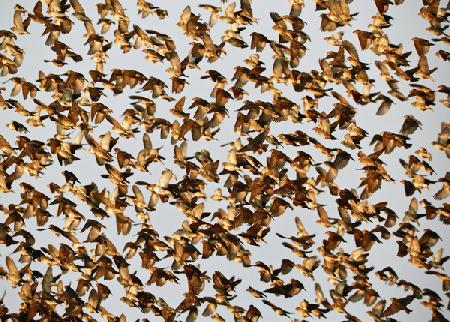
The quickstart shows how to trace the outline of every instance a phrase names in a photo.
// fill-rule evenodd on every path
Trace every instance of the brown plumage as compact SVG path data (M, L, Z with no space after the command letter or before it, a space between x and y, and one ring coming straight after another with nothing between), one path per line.
M363 303L373 321L394 320L400 312L420 320L426 310L433 321L445 321L445 296L450 287L450 280L445 270L447 261L445 225L450 224L450 178L442 162L449 154L450 129L442 109L450 106L450 91L442 77L443 63L448 60L446 30L449 10L437 0L422 0L416 17L410 3L400 0L375 0L362 7L349 0L315 0L308 10L320 20L302 17L305 0L292 0L269 7L267 3L250 0L207 2L193 6L181 3L165 8L157 2L108 0L94 2L47 0L21 4L1 3L7 17L0 28L0 74L6 77L0 91L3 127L0 137L0 244L5 255L0 270L0 278L7 280L6 295L0 299L0 317L14 321L33 320L57 321L66 319L126 321L127 306L141 311L144 322L152 319L197 321L200 314L215 321L244 321L277 320L274 315L295 320L322 318L361 321L360 311L352 311L353 303ZM413 26L411 41L397 42L392 31ZM410 265L426 273L421 284L405 275ZM424 19L431 36L420 31L419 19ZM358 23L366 24L365 30L356 30L353 21L358 14ZM405 16L401 22L393 10L402 10ZM15 308L8 297L20 296ZM387 300L385 295L395 289L395 297ZM169 28L174 17L177 27ZM245 304L249 296L256 300Z

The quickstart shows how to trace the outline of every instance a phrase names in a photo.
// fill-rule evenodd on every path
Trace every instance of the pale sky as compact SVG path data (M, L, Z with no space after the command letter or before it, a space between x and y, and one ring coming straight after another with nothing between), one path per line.
M403 102L395 99L390 111L384 116L375 115L380 102L360 106L348 98L357 111L356 122L370 134L362 141L361 150L368 154L374 151L369 144L374 135L383 131L398 133L406 114L411 114L422 122L422 127L410 136L411 147L407 150L399 148L380 157L394 182L383 182L382 187L368 199L370 205L386 200L399 217L394 232L407 210L412 197L405 197L401 180L408 180L398 158L405 159L423 146L434 156L430 164L437 173L426 178L433 180L443 178L448 170L448 160L445 154L432 146L431 142L436 140L441 128L441 122L449 122L449 109L439 102L446 97L441 93L436 93L436 105L431 110L419 111L412 106L413 98ZM251 303L260 310L264 321L276 321L302 319L295 310L303 298L314 304L314 282L320 283L327 299L331 302L329 291L332 287L321 266L314 273L315 281L305 277L296 267L287 275L279 276L287 283L292 278L300 280L306 288L298 295L289 299L269 294L267 300L293 313L289 319L277 316L271 309L245 291L250 286L263 291L271 286L260 281L257 267L244 267L223 257L214 256L194 262L211 277L215 271L220 271L228 278L232 276L242 279L235 293L237 297L232 303L247 309ZM170 79L165 70L169 67L168 63L151 64L140 50L132 50L125 54L113 43L104 71L108 75L112 69L136 69L148 77L153 76L167 82L169 95L177 99L187 96L185 109L196 96L211 101L210 93L214 86L211 80L201 78L210 68L219 71L228 79L227 89L233 85L232 79L235 66L244 66L243 60L256 51L249 48L240 49L227 44L225 48L226 54L212 64L203 59L198 70L186 69L189 83L181 94L170 93ZM17 74L0 77L5 89L1 94L8 100L13 83L7 81L12 77L22 77L37 85L38 72L61 74L70 69L82 73L90 80L88 72L96 67L87 54L82 23L71 16L75 24L69 35L61 35L60 39L83 57L83 61L59 68L43 61L53 59L55 55L45 43L44 27L32 22L28 30L30 35L19 35L16 42L25 52L24 61ZM284 240L275 235L296 236L295 216L299 216L310 234L316 234L313 254L318 256L317 249L326 237L326 229L316 222L318 218L316 211L294 206L283 215L272 220L269 233L259 247L244 244L251 253L252 264L261 261L278 269L284 257L301 264L301 260L281 244ZM397 257L397 237L392 235L390 239L374 245L369 254L367 266L375 269L369 273L370 281L381 297L387 300L408 295L401 287L387 285L375 276L375 272L389 266L393 267L400 279L411 281L421 288L430 288L442 297L444 306L448 302L437 277L424 274L424 270L408 263L409 256ZM49 183L65 184L61 172L66 169L75 173L84 186L94 181L100 188L115 189L110 181L101 177L107 171L95 163L95 158L86 147L76 153L80 160L66 167L61 167L56 160L40 177L35 178L25 175L12 186L13 193L0 194L0 204L6 207L12 203L20 203L20 181L29 183L50 197ZM202 15L202 21L209 20L209 14L197 6L204 1L151 1L154 5L168 10L169 16L163 21L152 15L144 19L138 16L134 1L121 0L131 25L136 24L145 30L155 30L170 35L176 44L178 55L182 59L189 53L191 41L176 24L184 8L189 4L193 12ZM387 14L392 17L392 26L384 30L393 44L403 44L403 52L411 51L410 69L417 64L418 57L411 38L415 36L430 40L438 37L425 30L429 24L417 14L422 1L406 1L401 7L391 5ZM384 59L368 50L362 51L353 30L366 30L377 9L372 1L355 1L350 4L351 12L358 12L351 25L337 30L344 31L344 39L351 41L358 50L361 61L369 65L368 75L375 80L373 91L387 95L388 86L380 77L375 61ZM335 141L323 139L314 132L312 123L272 122L270 134L275 135L302 130L329 147L341 147L355 158L345 169L341 170L335 182L340 188L357 189L364 174L358 161L357 150L351 150L339 144L346 132L337 129ZM333 33L320 32L320 13L315 11L314 1L307 0L300 17L305 23L304 31L312 40L306 43L307 51L296 70L303 71L320 70L319 59L337 48L326 43L323 38ZM236 140L238 136L233 130L238 109L245 101L230 100L226 107L229 115L221 125L215 141L189 141L188 157L203 149L209 150L213 160L226 161L229 146L220 145ZM278 39L269 13L275 11L282 16L289 14L290 6L288 0L274 2L253 0L253 16L259 21L242 32L245 41L250 45L250 34L256 31L271 39ZM149 167L150 173L135 173L130 179L130 186L137 181L156 183L165 167L171 169L180 181L184 173L173 162L173 144L159 138L159 130L151 134L153 147L161 147L160 154L166 158L163 164L153 164ZM186 218L173 204L159 202L156 211L150 213L150 222L158 232L161 240L177 231ZM160 317L141 313L138 308L129 308L120 298L125 295L123 287L115 280L102 281L113 293L101 304L114 315L124 313L130 322L145 317L152 321L163 321ZM431 48L427 56L430 68L438 67L431 80L420 80L418 83L436 90L440 84L449 85L450 66L434 55L439 49L449 50L441 41ZM166 283L165 287L145 286L145 290L166 301L170 306L177 307L188 289L184 275L179 275L179 284ZM100 101L112 109L112 115L119 119L125 109L130 107L129 95L139 95L138 87L115 97L109 89ZM27 219L25 228L34 234L37 248L69 241L47 230L39 231L35 219ZM129 235L117 235L114 216L101 221L107 227L104 231L120 252L127 241L135 241L139 227L134 225ZM12 26L14 6L18 2L31 13L35 1L4 1L0 2L0 29L9 30ZM447 227L436 218L432 222L422 218L416 235L421 236L426 228L433 229L443 238L432 249L436 251L450 243ZM18 134L5 126L13 120L25 124L26 118L10 110L0 110L0 133L13 145ZM6 279L0 279L0 295L6 292L4 302L13 313L20 305L19 288L13 288ZM432 317L430 312L416 300L408 307L414 311L409 317L403 311L393 316L397 320L427 321ZM45 128L28 126L27 137L45 142L56 133L56 125L47 119ZM120 138L117 147L134 155L143 147L142 131L129 139ZM335 197L331 196L326 187L318 187L325 191L317 196L317 202L324 205L330 217L339 218ZM157 108L156 115L172 122L176 119L169 111L175 103L156 98ZM442 185L435 185L412 196L419 200L426 199L440 208L447 200L438 201L432 198ZM347 304L348 311L363 321L371 319L366 313L371 309L360 302ZM129 272L135 272L144 284L150 276L140 265L140 258L137 254L130 262ZM287 86L277 84L284 96L301 106L305 92L296 92ZM245 99L272 101L271 94L261 92L250 83L244 89L250 93ZM5 257L10 255L21 269L17 254L12 254L15 246L0 245L0 265L5 267ZM272 71L273 51L267 46L260 56L267 69L264 75L268 77ZM79 1L95 25L98 18L95 1ZM204 212L215 212L220 208L227 209L227 201L218 202L207 198ZM220 20L210 33L216 44L228 26ZM95 219L87 206L68 193L67 198L78 203L77 210L87 218ZM356 248L352 235L346 234L341 246L348 254ZM76 288L79 273L69 273L61 277L64 283ZM223 188L226 176L222 176L219 183L208 182L205 190L209 197L216 188ZM297 148L311 154L318 164L327 160L310 146ZM329 112L335 100L331 96L320 100L319 110ZM110 130L110 123L104 122L95 128L92 135L96 138ZM49 211L55 214L45 227L51 224L63 227L63 217L56 217L56 206L50 206ZM32 99L25 100L20 93L16 98L28 109L35 108ZM326 316L329 321L345 320L344 314L329 312ZM298 153L294 147L276 147L292 158ZM210 282L200 296L214 296L215 292ZM222 308L216 311L229 322L234 316ZM169 268L172 262L170 258L156 263L156 267ZM404 81L399 82L400 89L406 96L411 87ZM46 265L33 263L32 269L45 273ZM346 96L345 87L327 84L331 88ZM126 214L139 224L132 207L128 207ZM37 98L49 102L50 94L39 92ZM269 153L254 156L264 165ZM360 229L373 229L377 223L363 223ZM228 5L216 0L207 2L224 8ZM114 40L113 27L105 36L110 41ZM77 232L80 241L85 241L87 233ZM185 321L187 312L177 316L176 320ZM53 275L61 274L59 268L53 267ZM197 321L209 321L206 317L199 315ZM141 187L147 201L149 196L148 191ZM309 176L315 178L317 173L313 168ZM72 140L80 131L76 130L71 135ZM350 272L347 283L354 282ZM442 313L449 319L449 314L444 308ZM449 272L447 262L442 272ZM0 222L4 222L5 216L0 213ZM92 249L95 244L87 244L87 248ZM94 318L101 319L98 314L92 314ZM195 246L201 251L201 242Z

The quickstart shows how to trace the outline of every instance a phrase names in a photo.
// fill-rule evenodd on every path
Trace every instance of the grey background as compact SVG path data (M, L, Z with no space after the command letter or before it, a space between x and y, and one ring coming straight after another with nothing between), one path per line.
M404 196L401 179L408 179L397 159L407 157L423 145L433 154L432 166L437 173L429 178L436 179L444 176L449 164L445 154L430 146L436 138L442 121L449 121L449 110L438 101L445 97L438 92L434 109L420 112L410 105L411 101L403 102L395 101L389 113L383 116L375 116L378 104L354 105L358 111L356 118L358 125L370 133L362 143L363 151L370 153L374 148L368 145L372 136L382 131L399 132L405 114L412 114L422 122L422 129L413 134L410 141L413 145L409 150L397 149L389 155L381 155L390 174L396 181L391 183L383 182L382 188L369 199L370 204L385 200L401 219L411 200ZM29 29L30 35L18 36L17 44L25 50L24 62L18 73L1 78L2 82L13 76L23 76L29 81L36 81L39 69L49 73L61 74L70 69L84 73L89 80L88 71L96 66L87 55L83 25L72 17L75 24L71 33L59 38L84 58L82 62L59 68L42 61L54 58L54 54L44 45L43 26L32 23ZM277 268L283 258L289 258L295 262L301 262L289 250L283 247L275 232L288 236L297 234L293 216L300 216L309 232L316 234L317 248L325 237L324 230L317 222L317 212L297 207L272 221L270 233L261 247L248 246L252 253L252 262L260 260ZM396 236L389 240L374 246L370 252L369 265L376 266L370 275L374 287L384 299L403 296L403 289L393 286L388 287L374 276L374 272L391 265L400 277L436 291L445 299L438 277L425 275L423 271L408 263L408 257L397 258ZM153 4L169 11L169 16L163 21L152 15L145 19L138 17L134 1L121 1L132 24L137 24L143 29L157 30L168 34L174 39L181 60L188 54L190 41L176 25L183 8L189 3L194 13L201 13L205 22L210 16L198 6L203 1L161 1L153 0ZM262 291L270 286L259 281L257 267L243 268L240 263L229 262L224 258L215 256L206 260L200 260L202 270L212 273L218 269L228 277L234 275L243 280L237 289L237 299L232 302L245 308L252 304L259 308L265 321L282 320L270 309L244 291L250 285ZM417 15L422 1L407 1L400 7L390 6L388 14L394 18L391 27L385 30L392 44L402 43L405 51L413 51L410 57L411 67L415 65L418 58L410 38L416 36L429 39L436 37L425 30L428 24ZM232 86L233 67L240 65L253 52L248 48L242 50L226 44L226 55L211 65L203 60L200 64L201 70L186 70L189 84L180 95L168 94L176 98L187 95L187 105L196 96L208 99L214 83L199 78L209 69L216 69L229 79L228 88ZM320 33L320 16L314 9L314 1L306 1L301 17L307 23L304 30L313 40L307 43L308 50L297 69L301 71L320 70L318 59L334 48L322 40L331 33ZM105 69L106 74L112 69L135 69L148 76L152 75L166 81L170 80L164 70L169 67L167 63L153 64L145 60L142 51L133 50L126 54L113 44ZM230 101L227 106L230 116L222 125L216 141L189 141L189 156L202 149L210 150L212 158L225 161L229 149L219 145L234 140L238 137L233 131L236 111L244 101ZM289 1L274 2L255 0L253 4L253 15L260 20L241 34L250 45L250 32L257 31L264 34L270 39L277 39L269 13L276 10L281 16L289 13ZM66 168L76 174L83 185L95 181L99 187L114 188L109 181L99 176L107 171L95 165L95 159L86 148L76 154L82 159ZM173 205L159 203L157 210L151 214L151 222L162 237L171 234L178 229L185 218ZM148 174L136 173L130 181L142 180L155 183L166 166L172 169L180 180L183 174L172 162L172 147L169 140L161 141L157 131L151 135L154 146L162 148L161 153L166 159L162 165L152 164ZM366 30L377 9L372 1L354 1L350 6L352 12L359 12L349 27L343 28L344 38L353 42L359 50L358 38L350 31L357 29ZM118 299L124 295L124 291L117 281L102 282L109 286L114 293L102 304L113 314L124 313L130 321L144 316L138 309L129 307ZM292 313L300 300L304 298L314 301L314 281L303 277L299 271L295 269L283 279L298 278L307 288L291 300L268 295L269 300ZM448 84L449 66L434 55L438 49L449 49L440 43L433 47L427 56L431 68L438 67L431 80L420 80L421 84L436 89L439 84ZM145 288L174 307L180 303L187 288L184 277L180 276L180 285L168 283L160 289L153 285ZM40 178L25 177L21 178L49 196L48 182L64 183L64 178L60 173L64 170L56 161ZM279 124L272 123L271 134L287 133L300 129L331 147L342 139L343 131L336 133L338 140L325 142L312 131L313 125L309 123L293 124L286 122ZM359 170L361 165L355 161L339 173L336 183L341 187L357 188L364 173ZM9 29L12 25L13 8L17 2L31 12L35 1L0 1L0 29ZM113 110L113 114L117 119L129 105L128 95L137 92L127 90L117 97L105 90L108 95L100 100ZM380 78L373 61L382 59L367 50L359 51L361 62L370 63L369 77L376 79L374 91L387 92L388 87ZM50 243L68 242L47 231L37 231L35 220L26 220L26 228L36 236L38 246L46 246ZM117 236L114 217L105 220L108 236L120 250L126 242L134 239L138 229L136 225L128 236ZM0 111L0 133L13 144L16 134L5 126L13 119L23 123L25 119L11 111ZM450 239L445 226L436 219L434 223L422 219L419 229L433 228L443 239L433 248L436 250L449 244ZM5 302L11 311L19 307L18 288L13 289L6 280L0 280L0 294L6 291ZM394 316L400 321L411 317L416 321L430 320L430 312L416 301L409 307L414 310L412 317L402 312ZM46 121L46 127L36 128L29 126L29 136L44 142L56 132L55 125ZM119 139L118 147L134 155L142 148L142 132L130 140ZM325 205L330 216L338 216L334 199L325 192L318 196L317 202ZM4 205L20 202L20 188L16 181L12 193L0 195L0 202ZM173 121L174 117L167 111L175 104L157 98L157 115ZM364 313L370 309L360 302L348 305L348 311L365 321L370 318ZM130 273L136 270L144 284L150 276L141 267L138 254L131 261ZM272 101L271 96L247 85L246 89L250 94L246 99ZM297 93L280 84L284 96L301 105L301 99L306 93ZM439 189L437 185L414 196L420 200L425 198L437 205L442 204L431 197ZM265 75L270 76L272 65L272 51L267 47L260 55L267 68ZM316 281L320 283L327 297L330 287L320 266L315 272ZM98 17L94 1L80 1L95 24ZM227 26L221 21L210 32L216 44ZM4 265L6 255L18 258L17 254L11 255L12 249L0 244L0 265ZM215 211L227 203L206 200L205 211ZM79 274L62 275L63 280L74 288ZM94 129L94 138L108 131L109 124L105 122ZM329 112L333 100L321 99L319 109ZM316 162L325 162L324 158L310 147L303 149L314 156ZM348 242L341 245L348 252L355 248L352 236L347 236ZM223 185L222 181L216 184L208 183L206 191L210 194ZM343 320L344 316L331 312L327 316L329 320ZM92 216L84 205L80 203L78 210L88 218ZM205 288L201 296L214 295L211 284ZM6 82L3 97L8 98L12 83ZM218 309L219 313L227 320L233 319L231 313ZM17 97L25 107L34 108L31 100L25 101ZM400 88L406 95L410 88L401 80ZM52 217L51 223L62 226L62 218ZM283 152L292 157L297 151L284 147ZM171 260L159 262L157 267L170 267ZM32 266L45 273L45 266L37 263ZM126 213L138 223L130 206ZM114 25L105 37L112 41ZM332 86L344 95L346 90L341 86ZM266 155L256 156L264 165ZM151 321L162 319L146 315ZM218 0L207 3L222 5ZM38 98L49 96L40 92ZM54 276L60 270L54 266ZM349 151L356 160L356 152ZM300 318L296 312L291 318ZM207 320L199 315L199 321ZM185 319L186 313L178 318ZM82 241L85 233L79 235Z

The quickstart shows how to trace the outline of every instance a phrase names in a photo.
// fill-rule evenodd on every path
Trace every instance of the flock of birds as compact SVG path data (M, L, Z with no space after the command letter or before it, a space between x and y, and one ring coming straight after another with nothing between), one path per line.
M410 313L415 302L430 314L432 321L448 321L450 280L444 266L449 257L439 245L441 236L428 225L450 224L450 174L444 169L432 168L432 156L441 153L450 158L450 125L444 121L430 146L412 150L411 137L421 129L421 121L406 111L417 109L420 113L450 107L450 89L444 84L422 85L431 80L436 69L427 64L432 46L448 45L448 5L441 8L439 0L423 0L419 15L427 21L431 40L415 37L410 44L416 53L404 50L404 45L391 43L387 33L393 21L388 9L404 0L374 0L377 10L366 30L353 30L360 43L346 41L346 32L358 13L351 13L352 0L309 0L320 15L320 30L328 34L324 40L335 49L319 59L320 70L307 71L300 65L312 36L305 33L302 12L305 0L289 0L292 9L286 15L272 11L269 17L254 17L252 0L222 1L221 5L186 6L180 15L177 25L191 43L187 56L179 56L175 40L161 31L144 29L131 21L127 13L136 10L143 20L168 18L169 11L142 0L133 1L106 0L96 3L99 18L95 21L78 0L36 0L29 9L15 4L11 30L0 30L0 72L5 82L0 91L0 109L17 114L17 119L7 124L16 141L0 134L0 274L19 294L21 303L16 313L0 301L0 320L93 321L100 317L110 321L126 321L126 313L115 317L105 303L110 298L140 310L144 317L158 316L167 321L194 321L203 316L218 322L228 320L257 322L263 316L263 307L294 321L329 317L333 311L346 321L365 321L351 313L350 304L361 302L374 321L395 321L397 312ZM58 74L39 71L37 81L15 76L28 54L18 44L37 25L55 58L44 61L64 71ZM443 287L439 290L415 285L407 276L399 276L389 261L375 264L368 259L372 249L383 246L391 238L398 244L397 257L425 272L430 280L440 278ZM397 132L381 131L370 136L356 121L363 105L379 105L376 115L384 115L398 102L404 105L405 117ZM116 46L126 56L129 52L143 52L147 64L163 64L166 75L151 75L144 70L109 68L109 51ZM249 285L245 294L237 291L243 280L227 270L211 272L202 268L203 259L220 256L258 275L263 287ZM232 119L237 139L222 146L229 150L225 161L204 148L189 154L189 144L216 140L224 121ZM386 202L370 203L371 197L385 185L399 180L405 189L397 192L399 198L409 198L409 207L402 216ZM163 237L151 223L163 202L173 206L185 217L181 225ZM269 235L293 256L272 264L252 259L251 247L265 247ZM109 190L101 181L83 183L75 171L84 151L96 158L91 164L114 188ZM182 93L193 81L188 74L198 69L213 88L209 97L187 99ZM253 52L241 64L223 73L210 68L231 50ZM408 159L397 158L406 175L404 181L394 178L383 158L397 150L409 151ZM84 26L85 55L61 40L77 25ZM337 183L340 173L352 165L362 174L359 186L346 188ZM175 305L158 295L158 287L177 282L184 299ZM292 215L298 232L290 237L283 231L271 232L271 224L280 217ZM44 189L35 188L29 180L49 175L59 163L61 183L52 182ZM326 238L311 233L301 216L304 209L314 212ZM53 235L61 243L39 248L32 225ZM121 116L103 100L114 95L128 95L129 105L121 110ZM387 299L374 285L374 279L402 290L404 296ZM276 38L246 29L256 27L260 19L271 19ZM105 226L107 218L116 218L116 234L128 239L123 249L116 247L114 233ZM46 127L52 133L45 142L32 137L32 128ZM152 142L157 137L173 146L173 154L164 155ZM76 72L76 66L88 57L96 64L88 73ZM275 134L270 129L283 123L296 125L295 131ZM387 86L387 92L378 91L370 75L377 75ZM254 90L270 95L272 100L248 100ZM294 298L298 304L294 313L282 306L286 298ZM378 59L366 64L360 57L362 51L371 51ZM449 60L449 53L442 49L434 52L443 65ZM5 204L3 196L20 193L20 202ZM136 155L123 148L137 141L142 146ZM320 204L319 194L328 194L337 204ZM218 41L212 32L215 25L226 28ZM239 298L254 296L252 305L242 307ZM156 164L165 166L160 176L151 175ZM314 278L319 270L329 278L323 283ZM263 53L273 53L270 64L261 60ZM224 206L209 212L210 202L218 202ZM118 291L107 285L114 279L122 289ZM296 94L295 102L282 93L289 90ZM433 190L432 198L425 199L421 191ZM162 106L170 106L170 115L165 118ZM109 128L104 134L95 133L101 125ZM207 187L215 184L220 186L210 194ZM75 274L76 279L64 280L66 274ZM313 284L312 298L304 295ZM230 109L231 103L240 106L237 110ZM222 74L233 72L231 80Z

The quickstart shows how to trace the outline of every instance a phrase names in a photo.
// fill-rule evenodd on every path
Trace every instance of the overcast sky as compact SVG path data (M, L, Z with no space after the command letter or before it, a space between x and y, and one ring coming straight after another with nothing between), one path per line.
M426 111L419 111L412 106L413 99L403 102L396 100L387 114L382 116L375 115L380 103L372 103L362 106L350 101L357 109L356 122L370 134L360 145L366 154L373 152L373 146L369 146L372 136L385 130L398 134L406 114L411 114L422 122L422 128L410 137L410 149L395 149L393 153L380 156L393 179L391 183L383 182L381 189L367 200L372 204L383 201L398 214L400 223L412 197L405 197L401 180L408 179L398 159L405 159L423 146L434 155L431 164L436 173L428 178L435 180L444 177L448 167L447 156L430 145L437 138L442 122L449 121L449 110L439 101L445 98L442 93L436 93L436 106ZM199 69L186 70L189 83L181 94L170 93L170 79L165 70L169 67L168 63L151 64L140 50L132 50L125 54L115 45L110 49L104 73L108 74L114 69L135 69L148 77L154 76L168 83L168 94L178 100L182 96L187 96L187 107L195 96L210 100L210 93L214 86L211 80L201 78L210 68L219 71L228 79L227 89L233 85L232 79L236 66L244 66L243 60L255 52L249 48L241 49L226 44L226 54L214 63L202 61ZM72 17L75 24L69 35L61 35L60 39L83 57L83 61L59 68L43 61L56 57L45 44L44 26L32 22L28 30L30 35L19 35L16 42L25 52L23 64L17 74L1 77L4 98L8 99L13 83L7 81L13 76L23 77L31 82L37 82L39 69L47 73L61 74L70 69L82 73L90 80L88 71L96 68L95 64L89 57L82 23ZM302 261L282 245L283 240L275 235L294 236L298 233L293 218L299 216L310 233L316 235L317 245L313 246L313 254L318 255L317 248L326 237L326 230L317 223L317 211L295 207L280 217L273 219L265 242L258 247L247 245L253 263L261 261L278 269L284 257L298 263ZM375 277L374 272L390 265L395 269L399 277L414 282L421 288L428 287L445 299L440 280L409 263L408 257L397 258L397 237L393 236L371 248L368 265L376 268L369 274L371 283L383 298L401 297L406 294L402 288L387 285ZM154 5L168 10L168 17L162 21L153 15L143 19L138 15L135 0L122 2L131 23L148 30L155 30L170 35L176 44L179 57L183 59L189 53L191 41L176 24L184 8L189 4L195 14L201 13L203 21L208 21L209 14L197 6L204 1L151 1ZM264 321L277 321L282 319L268 307L245 291L250 286L262 291L270 286L260 281L257 267L243 267L240 263L228 261L225 257L214 256L208 259L198 259L201 270L208 270L210 277L217 269L229 278L233 275L243 280L236 290L237 298L232 302L246 309L251 303L260 309ZM115 189L110 180L100 177L107 172L95 163L95 158L86 146L76 154L81 160L62 168L56 160L39 178L25 176L19 181L30 183L37 189L50 196L49 183L64 184L64 178L61 172L66 169L75 173L84 186L94 181L100 188ZM419 60L411 39L416 36L430 40L437 37L426 31L428 24L418 14L422 1L406 1L401 7L391 6L388 13L393 19L391 28L385 29L391 43L403 45L404 52L411 51L411 69ZM344 38L355 44L362 62L369 64L369 76L375 80L373 92L379 91L386 95L389 88L380 76L374 62L381 59L368 50L361 51L354 30L366 30L377 9L372 1L354 1L350 6L352 12L359 12L350 25L338 30L344 32ZM338 174L336 182L340 188L358 188L364 174L357 157L357 150L347 149L340 144L345 132L336 130L337 141L324 140L313 131L314 123L272 122L270 134L290 133L300 129L330 147L342 147L356 159ZM296 69L303 71L320 70L319 59L335 48L322 39L332 33L320 32L320 12L315 12L314 1L306 0L301 17L305 23L304 31L312 40L306 43L306 54ZM220 145L236 140L238 136L233 130L238 108L243 105L243 101L231 100L226 106L229 116L221 125L215 141L189 141L188 155L192 156L202 149L208 150L214 160L226 161L229 146ZM242 33L247 44L251 42L250 34L256 31L271 39L278 39L269 13L275 11L282 16L289 14L290 5L288 0L275 2L255 0L253 4L253 15L259 23L247 27ZM292 313L303 298L314 302L314 282L320 283L327 297L332 286L327 281L327 275L320 266L315 272L315 281L305 277L296 269L282 278L287 282L292 278L300 280L306 289L291 299L269 295L268 300ZM173 164L173 145L159 137L159 130L151 134L154 147L161 147L160 154L166 158L162 164L153 164L149 167L150 173L136 173L130 179L130 186L137 181L156 182L165 168L171 169L180 181L184 173ZM178 230L186 218L174 205L160 202L150 220L162 239ZM124 313L130 321L144 317L157 321L162 319L127 306L119 299L126 293L116 280L106 283L114 293L102 304L114 315ZM438 67L431 80L419 80L421 84L436 90L440 84L449 84L450 66L434 55L439 49L449 49L440 42L431 48L427 56L430 68ZM187 288L184 276L180 275L179 285L168 283L163 287L145 286L146 290L175 307L180 303ZM119 119L125 109L130 107L129 95L137 95L138 89L126 89L122 95L113 95L109 89L100 101L112 109L112 115ZM0 5L0 29L9 30L13 22L14 4L19 3L31 13L35 1L2 1ZM37 238L36 247L69 242L47 230L39 231L34 219L27 219L25 228ZM117 235L114 217L103 219L107 235L121 251L125 243L135 239L140 226L134 225L129 235ZM26 124L26 118L10 110L0 110L0 134L13 144L18 133L5 126L13 120ZM448 228L436 219L420 221L418 236L429 227L443 238L432 250L436 251L450 243ZM7 280L0 280L0 294L6 291L5 302L11 311L18 310L20 300L17 293L21 288L12 288ZM393 316L399 320L425 321L430 319L431 313L416 300L410 307L414 315L408 316L403 312ZM44 127L29 127L27 137L45 142L56 133L56 126L47 120ZM117 147L135 155L143 148L141 132L129 139L120 138ZM324 193L319 194L317 202L324 205L330 217L338 217L335 199L324 186ZM16 181L10 193L0 195L0 203L6 207L11 203L20 203L21 188ZM157 108L156 115L172 122L176 118L168 111L175 103L156 98ZM432 199L440 186L436 185L413 196L419 200L427 199L437 207L446 202ZM287 86L278 84L284 96L301 106L305 92L296 92ZM140 259L137 254L130 262L130 272L135 272L145 284L150 275L140 266ZM370 309L360 302L348 305L348 311L365 321L370 319L366 312ZM250 84L245 88L249 93L246 99L272 101L271 93L261 93ZM270 76L274 53L267 47L259 56L267 66L266 76ZM94 1L80 1L88 15L95 24L98 16ZM17 262L18 254L11 254L15 246L0 245L0 265L5 266L5 256L12 256ZM214 212L221 208L226 209L228 203L206 199L204 212ZM220 20L210 33L216 44L228 26ZM312 155L318 164L327 160L310 146L298 148ZM70 273L60 277L75 289L80 274ZM341 247L348 253L355 249L353 237L347 234ZM110 130L110 124L104 122L95 128L92 135L96 138ZM329 112L335 99L331 98L320 99L319 110ZM207 183L206 192L210 196L216 188L223 188L224 177L219 183ZM78 211L88 218L94 218L85 204L79 202ZM298 150L286 146L277 148L294 158ZM326 317L331 321L344 320L344 315L331 312ZM27 108L34 109L33 100L23 100L21 94L16 97ZM54 216L47 223L63 227L63 218ZM400 90L407 95L410 89L406 82L400 81ZM171 267L171 258L158 262L158 267ZM211 282L201 296L214 296ZM232 320L232 314L219 308L218 312L227 320ZM45 274L46 265L34 263L33 268ZM335 90L345 96L345 87L328 84ZM133 213L133 206L126 212L136 223L140 222ZM49 101L50 94L39 92L37 98ZM256 156L264 165L269 153ZM228 5L216 0L207 3L224 7ZM112 42L115 26L105 36ZM363 223L360 228L374 228L373 224ZM77 232L81 241L87 237L86 233ZM74 138L80 131L75 129L70 138ZM56 213L56 206L51 206L48 211ZM186 317L185 313L176 318L183 321ZM54 275L60 274L59 268L54 267ZM295 312L290 320L301 317ZM200 315L198 321L209 320ZM4 215L0 213L0 222L4 221ZM150 194L142 188L147 199ZM313 170L310 177L317 177ZM92 244L85 247L92 249Z

